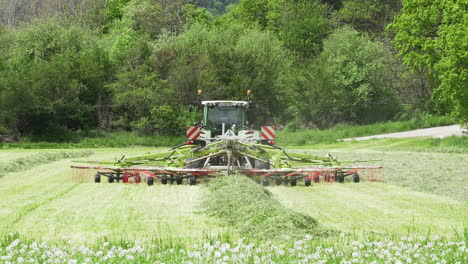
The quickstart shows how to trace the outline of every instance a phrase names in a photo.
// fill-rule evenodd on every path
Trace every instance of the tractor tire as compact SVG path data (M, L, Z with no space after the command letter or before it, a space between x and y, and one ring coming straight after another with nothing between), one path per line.
M166 185L168 182L168 180L166 176L162 176L164 177L161 177L161 184Z
M257 169L270 169L270 164L267 162L263 162L259 160L255 160L254 163L254 168Z
M354 183L359 183L360 181L360 177L358 173L354 173L352 177Z
M101 179L101 175L100 174L96 174L94 178L95 183L100 183Z
M195 176L191 176L189 179L189 185L192 185L193 186L197 184L197 178Z
M265 177L261 179L262 185L265 186L269 186L269 179L266 177Z
M311 179L304 179L304 185L307 187L311 186Z
M294 177L290 179L290 185L293 187L297 185L297 179Z
M150 186L154 185L154 177L149 177L148 176L147 181L148 186Z
M187 169L195 169L202 168L204 164L204 160L200 160L192 163L188 163L186 166ZM192 160L199 159L197 158L190 158L185 160L187 161L185 162L188 162Z
M277 185L281 185L282 181L283 180L279 177L276 177L275 180L275 184Z
M183 178L179 176L179 177L176 178L176 183L177 185L181 185L183 182Z
M108 177L108 181L109 183L113 183L114 181L114 177L115 176L111 175Z

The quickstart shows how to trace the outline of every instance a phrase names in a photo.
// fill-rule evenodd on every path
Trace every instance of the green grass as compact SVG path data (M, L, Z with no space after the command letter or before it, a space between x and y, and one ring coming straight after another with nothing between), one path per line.
M372 124L370 125L356 126L341 124L329 129L321 130L303 130L291 131L285 130L277 132L277 140L278 145L289 146L298 146L318 144L325 144L334 143L339 139L357 137L388 133L407 131L415 129L439 126L450 125L455 122L449 117L441 117L429 115L423 115L408 121L396 121Z
M419 262L436 263L443 259L450 263L466 261L466 249L460 250L467 242L468 199L465 192L468 167L468 154L413 151L403 151L389 141L387 145L365 147L343 142L308 151L322 155L330 152L340 159L383 159L375 164L383 164L386 183L315 184L311 187L268 187L267 190L244 177L221 178L195 186L127 184L92 183L92 170L84 181L75 181L70 159L63 159L20 171L7 173L0 180L0 262L18 262L18 257L34 259L43 264L42 256L48 252L56 252L50 259L64 264L74 259L80 263L89 258L92 262L135 263L157 262L174 263L189 261L196 263L213 263L225 257L233 258L245 255L238 263L253 263L257 257L265 263L270 259L278 263L297 263L307 255L312 262L334 263L355 258L366 263L383 261L380 255L394 263L407 260L402 256L411 257L416 263L415 252L419 255ZM126 154L130 157L145 154L154 148L109 149L92 149L95 154L85 159L100 160L111 160ZM0 150L0 157L8 162L40 153L59 152L63 150ZM36 253L19 252L24 245L39 247ZM418 243L418 249L412 253L400 246L400 242L413 247ZM203 255L204 261L198 260L194 251ZM110 251L115 257L103 259ZM390 255L382 255L381 249L388 250ZM223 249L223 243L229 243L229 249ZM243 244L238 242L239 237L244 237ZM325 235L320 230L332 231ZM48 242L43 246L38 246L44 241ZM304 240L306 234L313 235ZM436 234L444 238L433 238Z
M34 239L43 239L48 241L65 240L70 239L76 241L83 239L93 241L104 238L116 241L123 239L148 239L158 237L193 237L197 238L212 234L223 233L224 229L217 224L215 220L198 213L200 204L205 192L202 186L163 186L159 185L149 188L146 184L136 185L99 183L93 184L91 171L88 180L84 182L73 182L74 172L70 167L70 160L61 160L56 162L39 166L29 170L6 174L0 181L0 199L4 202L0 203L0 234L12 232L23 234L27 237ZM149 150L113 150L96 150L96 154L89 158L94 159L111 159L124 153L132 155L139 155Z
M431 194L413 191L409 189L382 183L363 183L356 184L351 183L343 184L317 184L309 188L268 187L279 201L289 208L316 218L323 228L327 228L349 233L366 234L370 232L381 235L392 234L450 234L456 232L463 233L468 217L468 208L466 202L458 201L447 197L443 197Z

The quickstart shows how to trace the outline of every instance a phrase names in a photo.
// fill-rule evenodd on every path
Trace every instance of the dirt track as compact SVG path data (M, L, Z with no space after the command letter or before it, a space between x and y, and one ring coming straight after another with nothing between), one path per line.
M342 139L342 141L349 141L354 140L361 141L380 138L400 138L421 137L425 137L444 138L450 136L457 135L459 136L464 135L460 125L452 125L450 126L436 127L423 129L419 129L410 131L394 133L383 134L370 136L351 138Z

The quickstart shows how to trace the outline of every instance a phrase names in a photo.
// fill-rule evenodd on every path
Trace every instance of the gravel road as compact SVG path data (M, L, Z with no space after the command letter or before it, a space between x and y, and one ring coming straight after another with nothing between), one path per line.
M434 128L419 129L410 131L394 133L383 134L370 136L351 138L342 139L342 141L349 141L354 140L361 141L373 139L384 138L400 138L421 137L425 137L444 138L450 136L456 135L460 136L464 134L460 125L450 125L452 126L432 127Z

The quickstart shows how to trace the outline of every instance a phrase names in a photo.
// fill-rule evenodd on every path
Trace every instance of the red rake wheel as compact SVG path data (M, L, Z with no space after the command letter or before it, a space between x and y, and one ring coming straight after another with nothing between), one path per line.
M141 183L141 176L139 174L135 174L137 175L134 175L134 179L135 183Z
M129 175L128 174L124 174L123 179L122 177L123 183L128 183L129 181Z
M314 178L313 179L314 183L319 183L320 181L320 175L316 175L312 177Z

